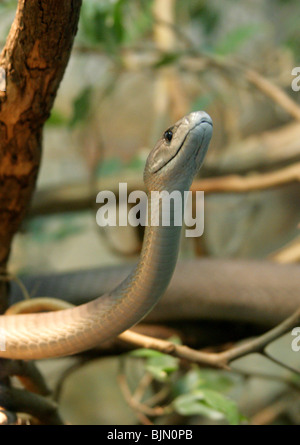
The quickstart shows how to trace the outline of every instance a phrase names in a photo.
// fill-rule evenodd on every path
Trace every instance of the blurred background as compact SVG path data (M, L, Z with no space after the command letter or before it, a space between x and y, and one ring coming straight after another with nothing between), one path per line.
M32 273L74 270L133 261L139 256L143 234L135 228L99 228L96 224L96 195L101 190L118 191L118 182L128 182L130 189L143 189L142 173L147 154L166 127L190 111L205 109L214 121L214 136L200 177L205 179L236 175L260 179L271 172L285 172L300 161L300 93L291 89L293 67L300 65L299 26L300 3L295 0L219 0L84 0L78 31L71 58L44 133L43 156L37 190L26 220L14 242L10 268L13 273ZM258 188L241 193L235 189L224 192L221 185L205 194L205 233L200 239L183 239L180 257L187 258L198 256L274 259L283 262L299 261L300 186L287 175L284 183L271 188ZM230 422L237 402L240 411L251 418L273 402L285 406L285 398L290 402L285 379L275 365L263 363L262 368L272 367L277 377L270 379L255 377L245 380L243 376L192 368L179 369L177 361L168 364L179 377L167 381L155 373L145 373L144 359L130 358L123 366L129 366L129 385L133 385L138 376L145 380L144 391L149 397L158 391L168 391L177 395L189 391L198 380L206 382L208 388L230 395L230 400L223 410L211 409L204 405L195 409L190 400L174 414L153 417L159 423L207 423ZM63 416L71 423L126 424L147 421L127 404L116 382L120 358L109 357L93 361L71 373L64 383L60 398ZM16 10L17 1L1 1L0 6L0 45L3 46ZM48 362L40 364L54 386L62 372L74 364L74 358ZM283 409L268 422L297 423L299 415L294 407L289 416ZM245 364L245 369L260 366L259 359Z

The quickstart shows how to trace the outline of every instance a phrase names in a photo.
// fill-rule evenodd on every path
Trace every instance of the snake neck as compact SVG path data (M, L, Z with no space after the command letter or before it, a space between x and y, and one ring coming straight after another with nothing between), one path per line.
M178 191L182 205L176 205L171 198L169 207L160 200L158 206L156 198L151 194L148 195L148 213L147 224L145 229L143 245L139 261L136 267L133 271L121 284L113 293L126 302L134 302L134 309L141 314L146 315L158 301L165 291L169 283L175 268L177 260L180 240L181 225L177 225L180 216L182 222L184 206L183 198L184 194L183 191ZM152 224L155 220L158 226Z

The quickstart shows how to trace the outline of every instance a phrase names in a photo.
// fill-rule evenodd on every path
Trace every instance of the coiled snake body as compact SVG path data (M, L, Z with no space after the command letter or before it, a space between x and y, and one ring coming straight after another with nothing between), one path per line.
M145 230L143 246L138 264L122 283L112 291L90 302L77 307L56 312L0 316L0 332L5 342L5 350L0 352L0 357L19 359L36 359L73 354L90 348L121 333L138 322L152 309L164 292L172 276L176 264L181 227L174 224L174 215L170 209L170 226L162 226L160 217L158 226L148 225ZM144 179L148 194L148 211L151 215L151 191L172 191L177 190L183 195L190 187L194 176L201 166L212 135L212 120L205 112L194 112L181 119L172 127L167 130L148 156L144 172Z

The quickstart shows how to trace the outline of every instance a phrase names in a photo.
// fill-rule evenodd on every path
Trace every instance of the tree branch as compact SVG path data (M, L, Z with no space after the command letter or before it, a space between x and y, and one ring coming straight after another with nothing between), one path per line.
M16 15L0 58L0 67L6 72L6 91L0 92L0 266L5 267L8 257L12 239L20 224L28 207L35 185L40 162L43 124L49 116L57 90L68 62L73 42L77 29L81 0L75 0L64 2L57 0L42 0L38 2L19 0ZM0 312L4 310L5 304L0 294Z
M293 315L277 326L264 334L252 340L245 341L241 344L219 353L209 353L195 350L186 346L174 344L168 341L154 338L143 335L130 331L126 331L119 336L119 339L132 344L138 347L157 350L163 353L173 355L173 356L203 365L218 368L229 369L229 363L250 353L259 352L263 352L267 345L268 345L300 323L300 310L297 310Z
M56 425L62 425L63 423L62 419L61 419L57 409L57 405L53 402L48 400L41 396L21 389L13 388L8 388L0 384L0 405L9 411L26 413L30 414L45 424Z
M268 173L251 175L246 177L235 175L220 177L203 179L194 181L191 187L191 191L202 190L207 193L218 192L231 192L240 193L276 187L295 182L300 182L300 162L299 162L282 169Z
M210 353L196 350L187 346L175 344L167 340L158 339L148 335L144 335L130 330L124 332L118 336L118 340L139 347L156 350L165 354L169 354L173 356L206 366L217 368L230 369L231 362L248 354L256 352L268 354L265 350L267 346L294 327L300 324L300 308L294 314L272 329L261 335L251 340L248 340L229 349L218 353ZM66 302L58 299L45 298L45 304L41 307L40 305L44 298L40 298L38 305L32 300L25 300L25 306L20 302L13 306L13 314L35 312L42 310L62 310L66 308ZM73 305L68 303L68 307L73 307ZM47 308L47 300L50 305Z
M296 120L300 121L300 106L292 99L286 94L284 90L254 70L250 69L245 69L245 75L246 79L267 96L271 98L274 102L281 106L286 112Z

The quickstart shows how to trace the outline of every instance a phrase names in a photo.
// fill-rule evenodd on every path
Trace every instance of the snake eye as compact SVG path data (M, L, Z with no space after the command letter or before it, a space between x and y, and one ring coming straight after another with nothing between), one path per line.
M169 129L165 131L164 135L164 139L169 142L172 140L173 134L172 130Z

